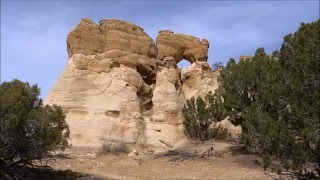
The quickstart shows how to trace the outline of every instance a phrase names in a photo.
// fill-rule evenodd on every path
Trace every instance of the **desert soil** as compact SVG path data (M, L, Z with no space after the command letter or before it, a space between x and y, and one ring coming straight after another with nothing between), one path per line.
M111 154L99 156L90 148L78 147L74 147L66 151L66 157L57 160L51 163L52 167L57 170L70 170L74 172L80 172L88 175L92 178L78 178L81 179L153 179L270 179L258 162L262 160L258 157L253 155L244 154L241 146L235 143L210 141L203 143L193 143L181 150L185 154L174 154L177 156L165 156L165 152L156 154L147 154L140 153L138 156L130 157L126 154L115 155ZM216 155L202 158L203 152L213 146Z

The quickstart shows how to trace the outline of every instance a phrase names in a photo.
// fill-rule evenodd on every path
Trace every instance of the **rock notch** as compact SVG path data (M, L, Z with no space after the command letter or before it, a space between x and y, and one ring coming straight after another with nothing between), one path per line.
M57 104L63 107L71 132L71 143L75 146L92 146L97 147L108 142L118 142L157 148L164 147L168 144L173 147L181 145L188 141L184 133L182 111L185 100L193 96L202 96L218 88L216 72L212 72L207 62L209 44L207 40L181 34L175 34L170 31L160 31L157 38L157 44L138 26L125 21L117 20L101 20L99 25L88 19L82 19L78 25L69 33L67 40L68 60L64 71L52 88L45 101L46 104ZM184 58L193 64L188 67L179 70L176 64Z

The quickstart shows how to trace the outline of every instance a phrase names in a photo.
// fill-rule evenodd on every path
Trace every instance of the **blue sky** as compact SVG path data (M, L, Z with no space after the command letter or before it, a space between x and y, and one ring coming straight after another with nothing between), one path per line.
M159 30L168 29L178 33L187 34L208 39L210 43L209 56L209 64L218 61L226 62L231 57L238 59L240 55L252 55L258 47L264 47L267 53L271 53L280 47L284 35L296 31L301 22L311 22L319 19L319 1L199 1L76 1L1 1L1 82L11 80L15 78L35 84L36 83L41 87L43 99L62 72L67 61L66 38L68 33L82 18L87 17L98 23L101 19L115 18L131 22L141 27L155 40Z

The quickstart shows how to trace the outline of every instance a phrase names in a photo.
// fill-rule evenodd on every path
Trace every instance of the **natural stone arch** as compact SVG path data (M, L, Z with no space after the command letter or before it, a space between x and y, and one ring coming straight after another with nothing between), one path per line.
M207 61L208 57L208 52L209 44L208 40L204 39L203 38L200 42L200 39L193 36L186 35L182 34L175 34L171 31L167 30L161 30L163 31L159 31L156 41L156 45L158 50L158 54L157 58L161 60L162 60L166 57L172 56L175 60L176 64L177 63L184 59L190 62L191 64L197 61Z
M69 34L67 40L68 60L65 69L47 96L44 103L60 105L66 112L66 119L71 129L70 140L74 146L85 146L98 147L105 142L122 143L141 147L162 148L162 141L175 148L188 141L183 131L183 124L182 109L186 99L196 96L204 96L210 91L214 92L218 85L215 74L211 70L207 62L207 54L209 45L208 41L191 36L176 34L170 31L159 32L156 46L153 40L139 27L130 23L119 20L103 20L98 24L88 19L83 19ZM177 63L184 59L193 64L183 69L177 69Z

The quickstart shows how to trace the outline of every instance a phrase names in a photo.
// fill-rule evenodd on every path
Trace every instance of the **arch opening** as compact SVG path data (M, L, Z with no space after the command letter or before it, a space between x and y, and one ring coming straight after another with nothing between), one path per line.
M183 68L191 65L192 64L188 61L189 60L183 59L177 63L178 68Z

